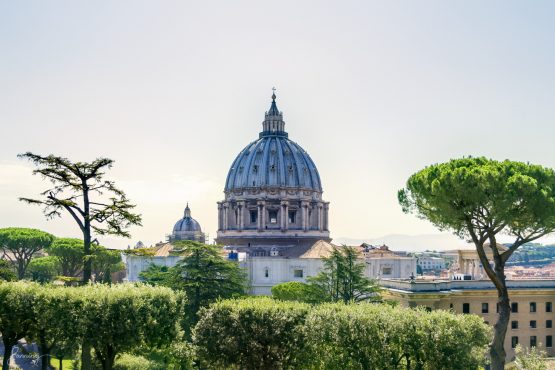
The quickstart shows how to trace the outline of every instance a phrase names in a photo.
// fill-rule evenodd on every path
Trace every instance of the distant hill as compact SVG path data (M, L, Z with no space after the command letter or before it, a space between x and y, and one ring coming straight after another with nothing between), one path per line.
M474 245L471 245L451 234L443 233L445 234L426 234L414 235L392 234L376 238L371 237L363 239L339 237L333 239L333 244L359 245L365 242L370 244L379 245L385 244L395 251L416 251L435 250L439 251L457 249L472 249Z

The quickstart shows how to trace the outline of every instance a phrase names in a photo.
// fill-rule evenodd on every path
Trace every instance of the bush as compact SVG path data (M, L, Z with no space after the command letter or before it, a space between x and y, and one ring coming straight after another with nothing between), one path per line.
M169 288L127 284L111 285L91 285L83 287L58 287L50 285L41 286L34 283L17 282L15 283L0 283L0 331L9 352L20 338L27 338L39 344L41 355L53 354L67 358L75 352L79 343L94 347L97 359L104 369L112 369L117 354L130 351L139 347L160 348L168 347L181 338L181 333L177 322L182 318L184 296L180 293L175 293Z
M142 356L140 356L124 353L117 358L114 366L112 370L142 370L146 369L155 370L163 370L165 369L164 365L151 360Z
M198 354L201 365L218 368L225 368L236 366L246 369L268 369L300 367L305 359L304 352L305 339L303 332L303 324L310 306L306 304L293 302L281 302L268 298L250 298L221 301L216 303L205 309L201 310L200 319L193 331L194 342L198 348Z
M490 328L476 315L457 315L443 311L429 312L380 304L363 303L346 305L341 303L332 303L314 306L298 302L281 302L266 298L251 298L249 299L221 301L201 311L200 320L194 330L194 341L198 348L198 355L202 365L209 368L236 368L248 369L269 368L360 369L393 369L400 368L429 370L444 369L475 369L482 364L490 337Z
M279 300L286 301L295 301L311 303L311 302L315 301L314 296L314 289L308 284L300 282L286 282L275 285L271 288L272 297Z
M372 304L345 305L339 304L326 304L317 307L308 314L305 324L305 335L308 341L309 355L317 368L342 368L361 369L413 368L433 370L447 368L452 369L475 369L482 364L489 339L490 330L480 317L472 315L456 315L443 311L427 312L420 310Z
M28 265L26 273L27 277L34 281L41 283L45 283L53 281L61 272L61 266L57 257L49 256L44 257L40 257L32 259Z

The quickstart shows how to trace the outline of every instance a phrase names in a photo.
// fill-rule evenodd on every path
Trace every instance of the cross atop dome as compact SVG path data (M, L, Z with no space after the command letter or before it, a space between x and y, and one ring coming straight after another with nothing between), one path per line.
M270 109L267 114L267 115L272 116L280 116L280 113L275 102L276 98L275 92L276 90L274 86L272 89L273 92L272 97L272 101Z

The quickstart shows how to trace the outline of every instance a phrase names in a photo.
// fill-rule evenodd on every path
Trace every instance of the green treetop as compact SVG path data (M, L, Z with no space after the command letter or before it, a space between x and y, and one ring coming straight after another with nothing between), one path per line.
M504 273L505 264L511 255L522 245L547 235L555 230L555 171L538 165L509 161L496 161L481 157L456 159L445 163L430 166L412 175L407 181L406 188L399 191L398 198L404 211L415 213L418 217L429 220L441 230L448 230L463 238L470 240L474 243L484 270L497 289L499 298L499 316L494 328L494 337L490 347L490 353L493 370L503 369L505 360L504 340L510 315L510 303ZM507 248L500 248L497 239L501 233L513 239ZM489 263L486 251L492 252L493 266Z

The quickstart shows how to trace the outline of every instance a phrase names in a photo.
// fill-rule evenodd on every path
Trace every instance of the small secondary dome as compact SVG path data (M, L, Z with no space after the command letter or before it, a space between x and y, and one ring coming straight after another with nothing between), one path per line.
M190 209L187 203L184 213L184 217L177 222L174 227L173 231L174 233L179 232L202 232L201 227L199 223L191 217Z
M322 192L321 180L316 166L306 151L298 144L290 140L284 128L283 113L278 110L275 99L275 94L273 94L270 110L266 112L263 124L263 130L259 135L259 139L247 145L239 154L234 161L228 173L225 187L226 191L257 187L272 187L297 188Z
M200 224L195 219L191 217L191 212L189 207L187 203L184 213L184 217L177 222L174 227L172 234L168 238L170 242L178 240L192 240L199 241L204 243L206 238L205 234L202 231Z

